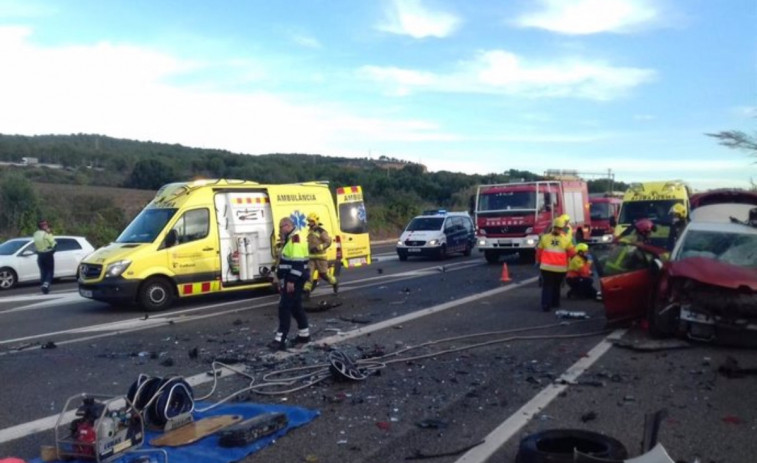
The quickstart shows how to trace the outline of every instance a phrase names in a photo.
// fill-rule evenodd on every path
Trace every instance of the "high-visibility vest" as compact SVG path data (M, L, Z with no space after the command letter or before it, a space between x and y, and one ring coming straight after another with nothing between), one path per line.
M575 278L582 277L587 278L591 276L591 264L587 258L577 255L570 259L569 267L568 272L566 276L568 278Z
M555 272L568 272L569 257L574 254L574 247L570 238L566 235L562 233L558 235L550 234L542 235L537 246L536 256L537 260L540 264L540 269Z
M305 280L308 278L307 271L307 264L309 259L309 255L307 243L301 236L299 232L294 231L284 238L285 243L281 250L279 262L277 269L277 276L280 280L288 282L295 282L299 280Z
M35 248L38 253L42 253L51 251L56 247L56 242L52 234L44 230L37 230L33 235L33 239Z

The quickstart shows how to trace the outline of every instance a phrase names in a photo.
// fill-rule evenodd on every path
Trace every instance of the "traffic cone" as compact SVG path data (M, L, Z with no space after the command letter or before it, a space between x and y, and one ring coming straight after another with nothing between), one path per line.
M507 264L508 263L503 263L503 264L500 282L509 282L511 281L509 275Z

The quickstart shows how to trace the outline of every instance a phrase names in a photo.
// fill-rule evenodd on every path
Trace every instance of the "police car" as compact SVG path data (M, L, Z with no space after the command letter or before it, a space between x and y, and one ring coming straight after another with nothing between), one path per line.
M397 243L396 250L400 260L405 261L410 256L421 256L442 259L453 253L461 253L466 256L470 255L475 243L475 234L473 220L467 212L451 212L441 209L433 211L425 211L423 215L414 217L405 228Z

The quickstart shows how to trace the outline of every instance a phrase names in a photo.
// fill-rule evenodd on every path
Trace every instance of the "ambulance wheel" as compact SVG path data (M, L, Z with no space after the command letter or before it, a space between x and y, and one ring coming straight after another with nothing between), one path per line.
M408 257L408 256L407 252L398 251L398 257L400 261L407 261Z
M439 249L437 257L438 260L442 260L447 259L448 255L447 252L447 248L445 244L443 244Z
M153 277L143 283L139 290L138 297L139 304L145 309L149 311L161 311L166 309L173 303L173 292L172 285L169 280L161 277Z

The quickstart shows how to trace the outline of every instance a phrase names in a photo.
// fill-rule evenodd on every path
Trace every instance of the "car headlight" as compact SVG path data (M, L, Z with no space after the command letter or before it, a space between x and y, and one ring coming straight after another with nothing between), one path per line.
M403 244L404 243L400 240L401 241L397 241L397 246L402 246Z
M117 277L121 275L128 267L132 262L129 260L121 260L110 264L106 267L105 276L106 278L111 277Z
M435 246L439 245L439 241L438 239L435 239L428 241L428 245L431 246Z

